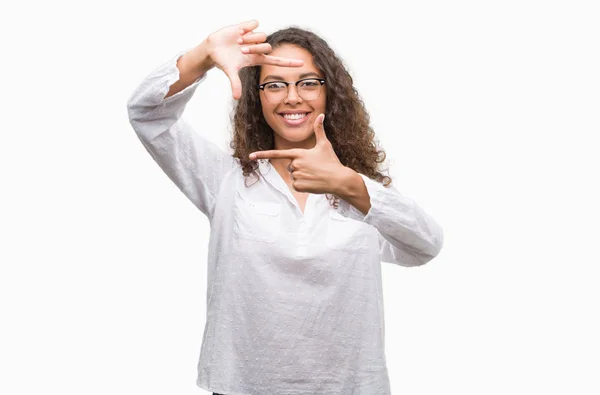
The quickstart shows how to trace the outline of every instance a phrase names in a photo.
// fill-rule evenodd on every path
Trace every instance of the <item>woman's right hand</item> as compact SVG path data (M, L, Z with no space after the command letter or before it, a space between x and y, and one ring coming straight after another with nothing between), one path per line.
M242 86L238 73L240 69L244 67L264 64L268 64L286 67L298 67L303 65L303 61L270 56L266 54L272 51L271 45L265 42L267 37L265 33L256 33L252 31L258 27L258 21L252 20L240 24L226 27L215 32L209 35L205 41L206 49L212 63L226 74L231 83L231 87L234 99L238 100L241 96Z

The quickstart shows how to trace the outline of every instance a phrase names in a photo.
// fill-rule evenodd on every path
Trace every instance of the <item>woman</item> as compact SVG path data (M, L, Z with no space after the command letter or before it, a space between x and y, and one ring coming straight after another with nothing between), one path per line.
M443 243L442 228L413 201L399 194L377 168L385 155L376 149L367 114L340 59L320 37L302 29L288 28L269 35L255 32L259 22L251 21L218 30L192 50L180 54L147 77L132 96L127 106L132 126L149 153L184 194L209 218L211 230L208 259L207 317L199 363L197 385L207 390L226 395L291 394L389 395L390 389L384 353L384 324L380 261L409 266L422 265L438 255ZM236 103L234 118L233 155L228 155L194 132L181 116L188 101L211 68L219 68L227 74Z

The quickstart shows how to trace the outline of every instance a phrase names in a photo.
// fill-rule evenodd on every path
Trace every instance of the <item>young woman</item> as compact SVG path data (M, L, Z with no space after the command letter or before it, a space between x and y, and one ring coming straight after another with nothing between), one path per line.
M128 108L131 125L150 154L182 192L209 218L211 229L208 258L207 317L199 363L197 386L225 395L308 394L378 395L391 393L384 351L384 325L381 270L381 260L405 266L421 265L436 257L443 245L443 233L439 225L416 204L389 185L391 180L377 169L386 155L376 147L366 111L343 64L326 42L311 32L296 28L283 29L268 36L254 31L259 22L251 21L218 30L196 47L178 56L149 75L130 98ZM181 116L196 88L214 67L227 74L236 103L234 117L233 156L225 153L193 131Z

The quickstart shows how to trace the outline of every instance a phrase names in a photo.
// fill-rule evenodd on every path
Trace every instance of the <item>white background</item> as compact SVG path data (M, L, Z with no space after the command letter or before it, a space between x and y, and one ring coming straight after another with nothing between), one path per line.
M149 72L223 26L255 18L266 33L293 24L319 32L345 61L371 115L373 127L388 156L395 187L424 207L445 229L445 245L440 255L425 266L409 269L384 263L386 351L393 394L600 394L599 253L599 183L600 15L591 1L369 1L360 5L344 2L169 1L31 2L1 10L2 67L0 309L0 394L207 394L195 386L196 366L204 327L208 222L155 165L129 126L125 103L135 88ZM231 100L227 77L214 69L189 104L184 116L205 136L227 149Z

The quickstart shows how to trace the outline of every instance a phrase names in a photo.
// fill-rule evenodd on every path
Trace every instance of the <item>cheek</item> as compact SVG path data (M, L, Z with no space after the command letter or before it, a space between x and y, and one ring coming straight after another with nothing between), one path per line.
M271 121L272 121L274 117L273 112L273 108L272 108L267 104L261 103L261 105L263 116L269 125L271 125Z
M264 102L261 97L261 107L263 115L263 116L268 123L271 123L268 121L274 118L274 106L267 102Z
M319 97L319 107L322 111L324 114L326 109L327 98L325 94L325 92L323 92L322 97Z

